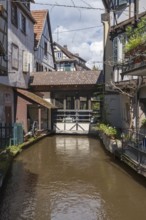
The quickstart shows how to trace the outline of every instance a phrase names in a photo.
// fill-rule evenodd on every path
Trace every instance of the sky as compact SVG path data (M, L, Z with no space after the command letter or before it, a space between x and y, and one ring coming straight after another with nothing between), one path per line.
M67 45L69 51L73 53L78 53L80 57L81 57L87 61L87 67L88 65L91 69L94 65L100 69L102 69L103 47L103 27L101 21L101 14L104 13L103 5L101 0L54 0L35 0L35 4L32 5L32 9L49 9L50 18L53 40L57 42L62 46ZM97 10L79 8L65 7L65 6L72 6L89 7L98 8ZM64 7L59 7L55 5L64 5ZM47 5L51 3L53 5Z

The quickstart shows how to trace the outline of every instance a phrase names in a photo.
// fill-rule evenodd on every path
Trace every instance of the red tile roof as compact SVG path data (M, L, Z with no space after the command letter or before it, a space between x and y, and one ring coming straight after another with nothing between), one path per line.
M36 22L36 24L34 26L35 42L35 46L37 46L39 41L40 41L42 34L44 26L44 25L48 11L49 10L34 10L36 11L31 11L31 13Z

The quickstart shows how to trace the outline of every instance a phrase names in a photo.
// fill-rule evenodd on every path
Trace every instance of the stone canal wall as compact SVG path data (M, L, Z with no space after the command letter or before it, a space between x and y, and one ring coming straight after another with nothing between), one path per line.
M139 149L139 147L136 148L131 146L127 143L128 144L123 144L121 140L113 139L112 139L109 137L104 133L100 131L99 130L98 135L104 146L106 150L110 152L112 154L117 157L126 164L134 170L139 174L145 177L146 177L146 151L143 150L143 151Z

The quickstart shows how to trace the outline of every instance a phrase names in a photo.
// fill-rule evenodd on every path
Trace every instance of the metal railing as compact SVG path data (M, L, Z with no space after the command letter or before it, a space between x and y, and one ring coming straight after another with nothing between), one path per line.
M93 112L93 110L56 110L53 115L53 118L54 122L71 123L89 123L93 121L98 121L98 120L100 117L100 111Z
M4 148L11 145L15 145L22 144L23 142L23 128L21 123L7 124L0 123L0 148Z
M0 123L0 148L5 148L3 147L9 146L10 139L12 138L13 127L12 124L8 124Z
M138 165L146 165L146 135L142 133L138 132L137 132L134 130L123 130L122 135L122 155L126 155L132 159L132 160L136 161Z

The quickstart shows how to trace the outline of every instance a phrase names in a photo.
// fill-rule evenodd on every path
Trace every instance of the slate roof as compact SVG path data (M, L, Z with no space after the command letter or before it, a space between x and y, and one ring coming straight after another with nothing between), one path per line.
M72 85L94 85L98 83L101 83L101 76L102 72L100 71L81 71L67 72L59 71L56 71L52 72L38 72L32 73L31 79L30 86L47 86Z
M49 10L33 10L35 11L31 11L31 13L36 22L34 26L35 42L35 46L36 48L41 38L44 27L45 22L48 11Z

